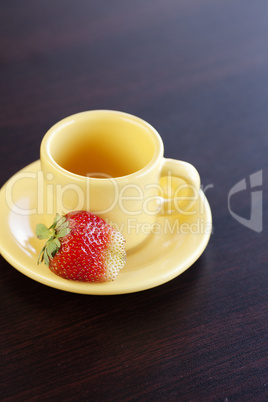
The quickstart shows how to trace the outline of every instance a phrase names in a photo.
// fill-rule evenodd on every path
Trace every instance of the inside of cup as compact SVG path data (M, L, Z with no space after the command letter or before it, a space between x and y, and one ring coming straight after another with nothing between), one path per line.
M49 145L49 152L56 163L66 170L79 175L98 178L120 177L131 174L145 167L153 158L158 151L157 146L157 142L152 134L152 128L139 120L129 118L125 116L111 113L105 114L98 113L86 114L81 113L79 118L74 117L66 122L66 124L58 125L51 138Z

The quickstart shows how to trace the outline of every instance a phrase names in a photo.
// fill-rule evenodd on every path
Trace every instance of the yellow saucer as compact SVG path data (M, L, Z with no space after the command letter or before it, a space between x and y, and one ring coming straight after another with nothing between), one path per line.
M41 170L40 161L35 161L14 175L2 188L0 192L0 251L2 255L12 266L25 275L48 286L75 293L95 295L108 295L130 293L152 288L167 282L178 276L191 266L199 257L206 247L210 237L212 226L212 220L210 208L204 193L200 191L199 199L193 209L192 214L185 217L169 218L158 218L154 231L143 246L136 250L128 253L126 264L114 282L104 283L86 283L68 280L59 277L52 273L45 264L37 265L37 258L43 243L34 236L36 224L42 221L38 199L40 188L38 182Z

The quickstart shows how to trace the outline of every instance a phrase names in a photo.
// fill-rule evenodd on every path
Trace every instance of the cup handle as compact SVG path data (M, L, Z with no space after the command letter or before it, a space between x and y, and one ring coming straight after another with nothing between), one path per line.
M189 163L183 161L172 159L163 158L163 161L160 173L160 178L167 177L175 177L184 181L177 187L175 193L170 197L160 197L161 211L161 215L173 214L172 215L187 213L195 203L199 197L200 183L200 177L198 172L194 166Z

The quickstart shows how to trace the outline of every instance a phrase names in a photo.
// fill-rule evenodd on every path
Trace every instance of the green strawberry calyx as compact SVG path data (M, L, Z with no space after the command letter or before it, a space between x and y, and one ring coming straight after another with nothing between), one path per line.
M38 257L37 264L44 262L45 264L49 266L49 261L53 258L60 248L61 246L60 238L62 238L69 234L71 230L69 227L69 221L67 221L65 216L61 216L57 213L53 223L48 229L45 225L41 223L36 225L36 234L39 239L48 239L45 244L40 253Z

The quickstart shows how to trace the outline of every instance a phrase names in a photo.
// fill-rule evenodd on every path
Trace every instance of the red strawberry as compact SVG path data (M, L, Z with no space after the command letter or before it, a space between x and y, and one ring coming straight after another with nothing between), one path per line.
M43 261L49 266L50 270L57 275L67 279L89 282L101 282L114 280L125 263L126 259L125 244L125 240L122 234L114 229L98 216L86 211L73 211L62 217L57 214L53 224L48 228L42 224L38 224L36 228L36 234L39 239L48 239L39 256L38 260L38 264Z

